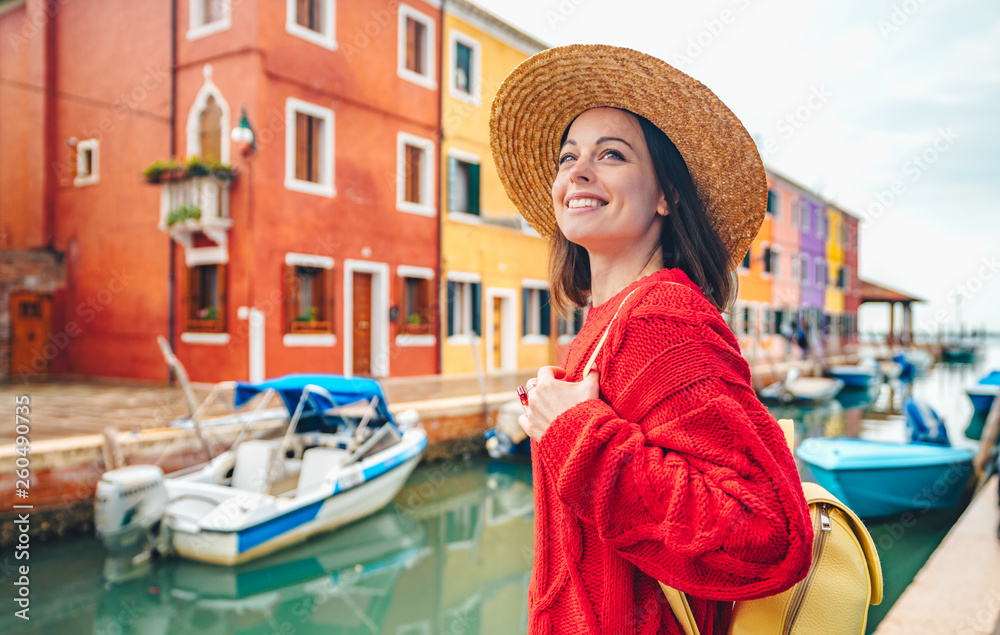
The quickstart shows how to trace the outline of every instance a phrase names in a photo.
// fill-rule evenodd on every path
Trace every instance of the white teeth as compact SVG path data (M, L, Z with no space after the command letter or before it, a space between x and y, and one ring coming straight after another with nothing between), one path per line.
M569 201L568 206L570 208L599 207L607 204L606 202L590 198L579 198L577 199L573 199Z

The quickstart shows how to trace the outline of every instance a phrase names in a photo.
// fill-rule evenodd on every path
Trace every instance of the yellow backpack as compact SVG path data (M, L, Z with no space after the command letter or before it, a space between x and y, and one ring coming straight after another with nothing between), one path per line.
M816 483L801 483L814 523L813 558L807 577L780 594L763 598L736 602L728 635L864 635L869 605L877 605L882 601L883 583L880 562L871 536L859 518L839 500ZM661 586L679 623L687 635L701 635L685 594L660 582ZM790 449L793 445L794 426L792 420L779 420Z

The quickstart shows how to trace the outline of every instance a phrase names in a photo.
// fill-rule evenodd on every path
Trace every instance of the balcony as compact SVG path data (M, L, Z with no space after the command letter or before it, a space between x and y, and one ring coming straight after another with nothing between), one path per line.
M229 215L229 191L232 181L214 176L200 176L162 182L159 228L170 235L175 241L184 246L186 264L190 267L208 263L228 263L228 232L233 223Z

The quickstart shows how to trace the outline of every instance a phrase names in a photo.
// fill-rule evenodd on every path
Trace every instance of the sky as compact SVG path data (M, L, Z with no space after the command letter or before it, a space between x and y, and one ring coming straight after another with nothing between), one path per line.
M859 267L860 277L926 300L914 305L914 329L927 335L964 326L1000 331L1000 4L995 0L844 0L821 2L788 0L474 0L490 12L552 46L575 43L602 43L630 47L659 57L706 84L735 112L758 143L766 167L807 187L861 219ZM862 331L885 331L889 322L885 306L863 306L859 316Z

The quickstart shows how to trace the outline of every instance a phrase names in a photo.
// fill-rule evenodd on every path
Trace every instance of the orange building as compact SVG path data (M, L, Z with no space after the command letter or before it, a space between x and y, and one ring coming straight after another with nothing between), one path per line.
M435 291L439 275L437 204L438 176L440 9L435 1L384 5L331 0L225 3L174 2L156 6L119 0L47 4L36 0L0 2L0 36L18 44L0 62L0 104L5 122L0 141L18 151L0 156L0 244L6 284L0 302L0 340L13 342L0 367L16 376L45 372L160 379L167 373L156 344L157 334L168 338L194 380L256 379L291 372L341 372L379 376L435 373L439 369ZM29 353L14 349L26 323L42 324Z

